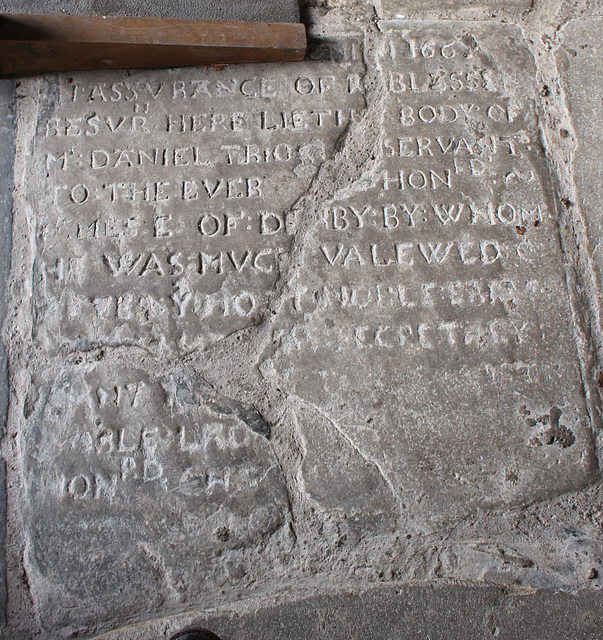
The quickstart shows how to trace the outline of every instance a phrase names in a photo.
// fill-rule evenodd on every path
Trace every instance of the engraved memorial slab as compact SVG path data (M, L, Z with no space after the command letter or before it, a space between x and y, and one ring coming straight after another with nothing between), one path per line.
M362 69L357 43L351 39L338 45L332 56L348 56L348 63L323 62L289 67L231 67L218 72L200 69L152 74L137 73L67 77L49 81L41 99L50 106L39 111L35 155L44 192L36 203L37 243L34 331L38 345L48 352L133 345L154 353L184 353L216 342L233 331L259 322L278 277L279 254L286 252L291 241L288 209L304 190L349 122L360 113L365 103L356 83Z
M532 62L517 30L500 27L381 22L384 37L378 63L384 89L380 167L324 208L304 244L303 268L296 274L285 322L274 333L275 354L264 362L263 372L287 393L320 410L327 424L382 473L383 479L407 517L439 522L471 510L530 502L583 486L592 475L593 461L590 422L585 405L555 210L538 133L534 97ZM314 465L307 480L310 493L331 509L333 499L325 500ZM352 502L357 488L351 472L339 488L342 502Z
M290 212L353 119L360 119L366 103L360 83L364 69L358 35L326 37L309 51L310 61L303 64L48 76L21 85L32 101L30 161L25 168L21 225L32 224L35 246L25 239L24 258L32 270L31 312L26 311L34 357L27 366L29 386L23 406L24 519L32 590L46 629L74 628L179 608L224 589L240 588L272 573L290 550L290 509L281 466L270 441L270 426L253 406L220 394L199 375L199 354L238 330L260 324L279 281L280 255L288 251L293 240ZM63 604L56 608L57 589Z
M460 22L367 21L336 28L317 17L316 42L304 63L143 72L85 73L28 79L21 84L12 287L11 345L12 423L23 499L19 501L25 539L24 554L33 606L48 633L87 634L134 621L272 592L295 581L312 586L433 577L429 558L454 525L476 513L536 503L590 484L596 469L586 369L577 345L582 336L568 277L553 191L540 140L534 63L519 29L506 25Z

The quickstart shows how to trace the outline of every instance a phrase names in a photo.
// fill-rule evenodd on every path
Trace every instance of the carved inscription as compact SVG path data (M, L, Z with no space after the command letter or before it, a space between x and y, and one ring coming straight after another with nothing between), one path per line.
M289 306L273 336L277 354L265 360L262 371L288 392L317 407L366 459L374 462L408 513L429 518L448 517L475 507L529 501L584 484L592 472L590 428L582 397L579 364L571 330L572 318L552 200L536 120L530 60L516 31L498 28L433 27L408 23L381 23L385 33L378 56L382 85L387 98L382 109L381 166L346 197L327 204L304 246L304 266L294 284ZM571 447L534 446L542 441L521 417L526 408L543 414L563 405L562 425L573 433ZM505 481L504 469L512 464L519 468L514 484Z
M39 360L29 368L21 444L25 496L23 514L33 598L46 632L118 623L159 611L177 611L221 591L242 589L275 574L274 567L286 564L291 547L289 502L280 464L270 442L270 427L254 407L218 393L198 375L181 367L178 358L213 345L234 331L259 324L280 280L280 254L289 251L297 224L290 207L302 195L349 126L364 115L363 59L356 35L310 48L311 63L147 72L117 72L41 78L33 159L25 185L33 222L32 338Z
M40 111L36 143L41 172L45 177L45 197L37 206L37 253L35 283L36 339L49 350L137 345L153 352L188 352L211 345L233 331L259 323L278 278L280 255L289 250L294 224L288 211L330 154L335 140L364 112L363 68L358 40L350 37L329 45L314 63L267 67L239 66L220 70L200 69L163 74L134 73L60 78L58 87L51 81L45 90L54 100L50 109Z
M167 596L175 602L197 597L210 580L215 586L236 576L228 575L230 560L243 562L243 551L273 534L287 521L287 496L278 464L268 442L269 428L254 408L221 396L195 374L178 369L156 380L136 369L100 366L90 371L65 371L54 379L30 386L26 408L28 427L23 439L28 448L25 457L27 505L25 511L32 556L45 580L60 585L66 603L77 602L92 623L104 616L109 605L116 616L128 615L156 602L160 592L155 584L157 567L174 579ZM213 555L223 555L221 569L209 568ZM106 583L109 579L128 586L127 593Z
M472 512L530 503L583 487L594 478L595 456L576 339L579 329L567 284L555 203L538 134L534 64L519 30L501 24L396 22L366 24L365 40L350 35L311 46L305 63L141 72L91 73L40 79L33 156L16 216L19 242L31 228L21 288L31 295L19 310L33 329L23 334L23 362L13 361L20 455L26 560L32 598L46 634L103 632L103 626L225 602L293 580L344 576L350 568L369 568L371 578L408 576L418 556L427 568L424 541L439 539ZM238 395L261 398L278 422L273 449L270 426L254 406ZM207 379L236 390L227 398Z

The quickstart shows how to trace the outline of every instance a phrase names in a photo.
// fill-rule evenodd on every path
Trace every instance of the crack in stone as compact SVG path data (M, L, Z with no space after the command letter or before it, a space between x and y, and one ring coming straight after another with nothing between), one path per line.
M402 510L402 504L399 496L391 481L379 463L363 451L341 427L318 407L309 403L298 397L293 396L289 399L294 401L297 405L308 407L313 411L319 414L343 439L367 464L376 468L383 482L389 489L395 502L400 510Z

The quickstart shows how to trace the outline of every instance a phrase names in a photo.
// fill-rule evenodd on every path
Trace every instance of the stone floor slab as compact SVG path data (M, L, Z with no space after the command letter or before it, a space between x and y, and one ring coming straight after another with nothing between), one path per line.
M248 612L244 609L235 613L190 615L179 620L157 622L103 636L103 640L145 640L150 636L166 640L174 633L190 625L205 627L219 634L222 640L273 638L286 638L290 640L321 638L328 640L389 638L399 640L426 638L430 640L468 640L478 638L500 638L506 640L541 640L550 636L560 640L598 640L603 619L603 604L600 594L585 591L575 595L473 586L428 584L424 585L399 585L395 587L367 588L362 594L344 593L337 595L323 594L292 602L276 604L267 603Z
M265 377L323 413L327 429L342 433L348 444L379 469L407 518L449 519L473 509L525 504L589 484L594 464L590 420L585 406L578 354L572 356L574 323L560 244L556 209L537 128L533 62L517 30L500 26L400 22L380 23L385 37L379 55L380 74L385 86L381 100L369 104L369 117L382 118L379 162L321 207L304 243L302 265L290 285L295 293L275 334L275 353L262 364ZM347 491L357 491L350 472Z
M51 0L42 3L36 0L0 0L0 11L6 13L60 13L90 15L123 15L137 17L163 17L196 20L235 20L275 22L299 22L299 5L297 0L238 0L234 2L222 2L214 0L174 0L168 3L156 2L145 2L141 0Z
M24 78L18 87L16 183L9 313L5 328L10 357L11 412L2 449L7 459L10 639L90 637L137 623L112 638L169 637L181 624L208 623L227 638L279 629L286 635L400 637L518 636L531 621L538 633L590 633L601 603L593 593L568 596L520 590L518 586L565 590L600 586L602 513L595 438L599 425L581 271L567 229L568 207L557 202L557 155L544 147L553 117L541 81L555 54L531 40L527 29L494 21L376 20L371 7L328 9L313 10L307 60L291 64L65 74ZM496 583L505 590L415 584L430 580ZM391 585L362 595L381 581Z
M14 90L13 81L3 79L0 83L0 243L0 318L4 320L6 313L6 282L9 274L11 238L14 141ZM5 491L6 477L4 459L1 464L0 486L0 624L4 622L4 606L6 598L5 583L5 565L4 540L6 525L6 495ZM7 358L4 343L0 347L0 430L3 436L6 431L6 424L8 405L8 387Z

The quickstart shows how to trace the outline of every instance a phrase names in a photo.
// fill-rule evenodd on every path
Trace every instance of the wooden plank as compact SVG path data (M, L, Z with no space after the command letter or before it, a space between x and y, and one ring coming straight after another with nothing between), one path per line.
M272 61L291 61L304 59L306 46L305 28L302 24L231 21L196 21L156 18L134 18L114 17L12 14L0 16L0 75L94 69L131 68L146 68Z

